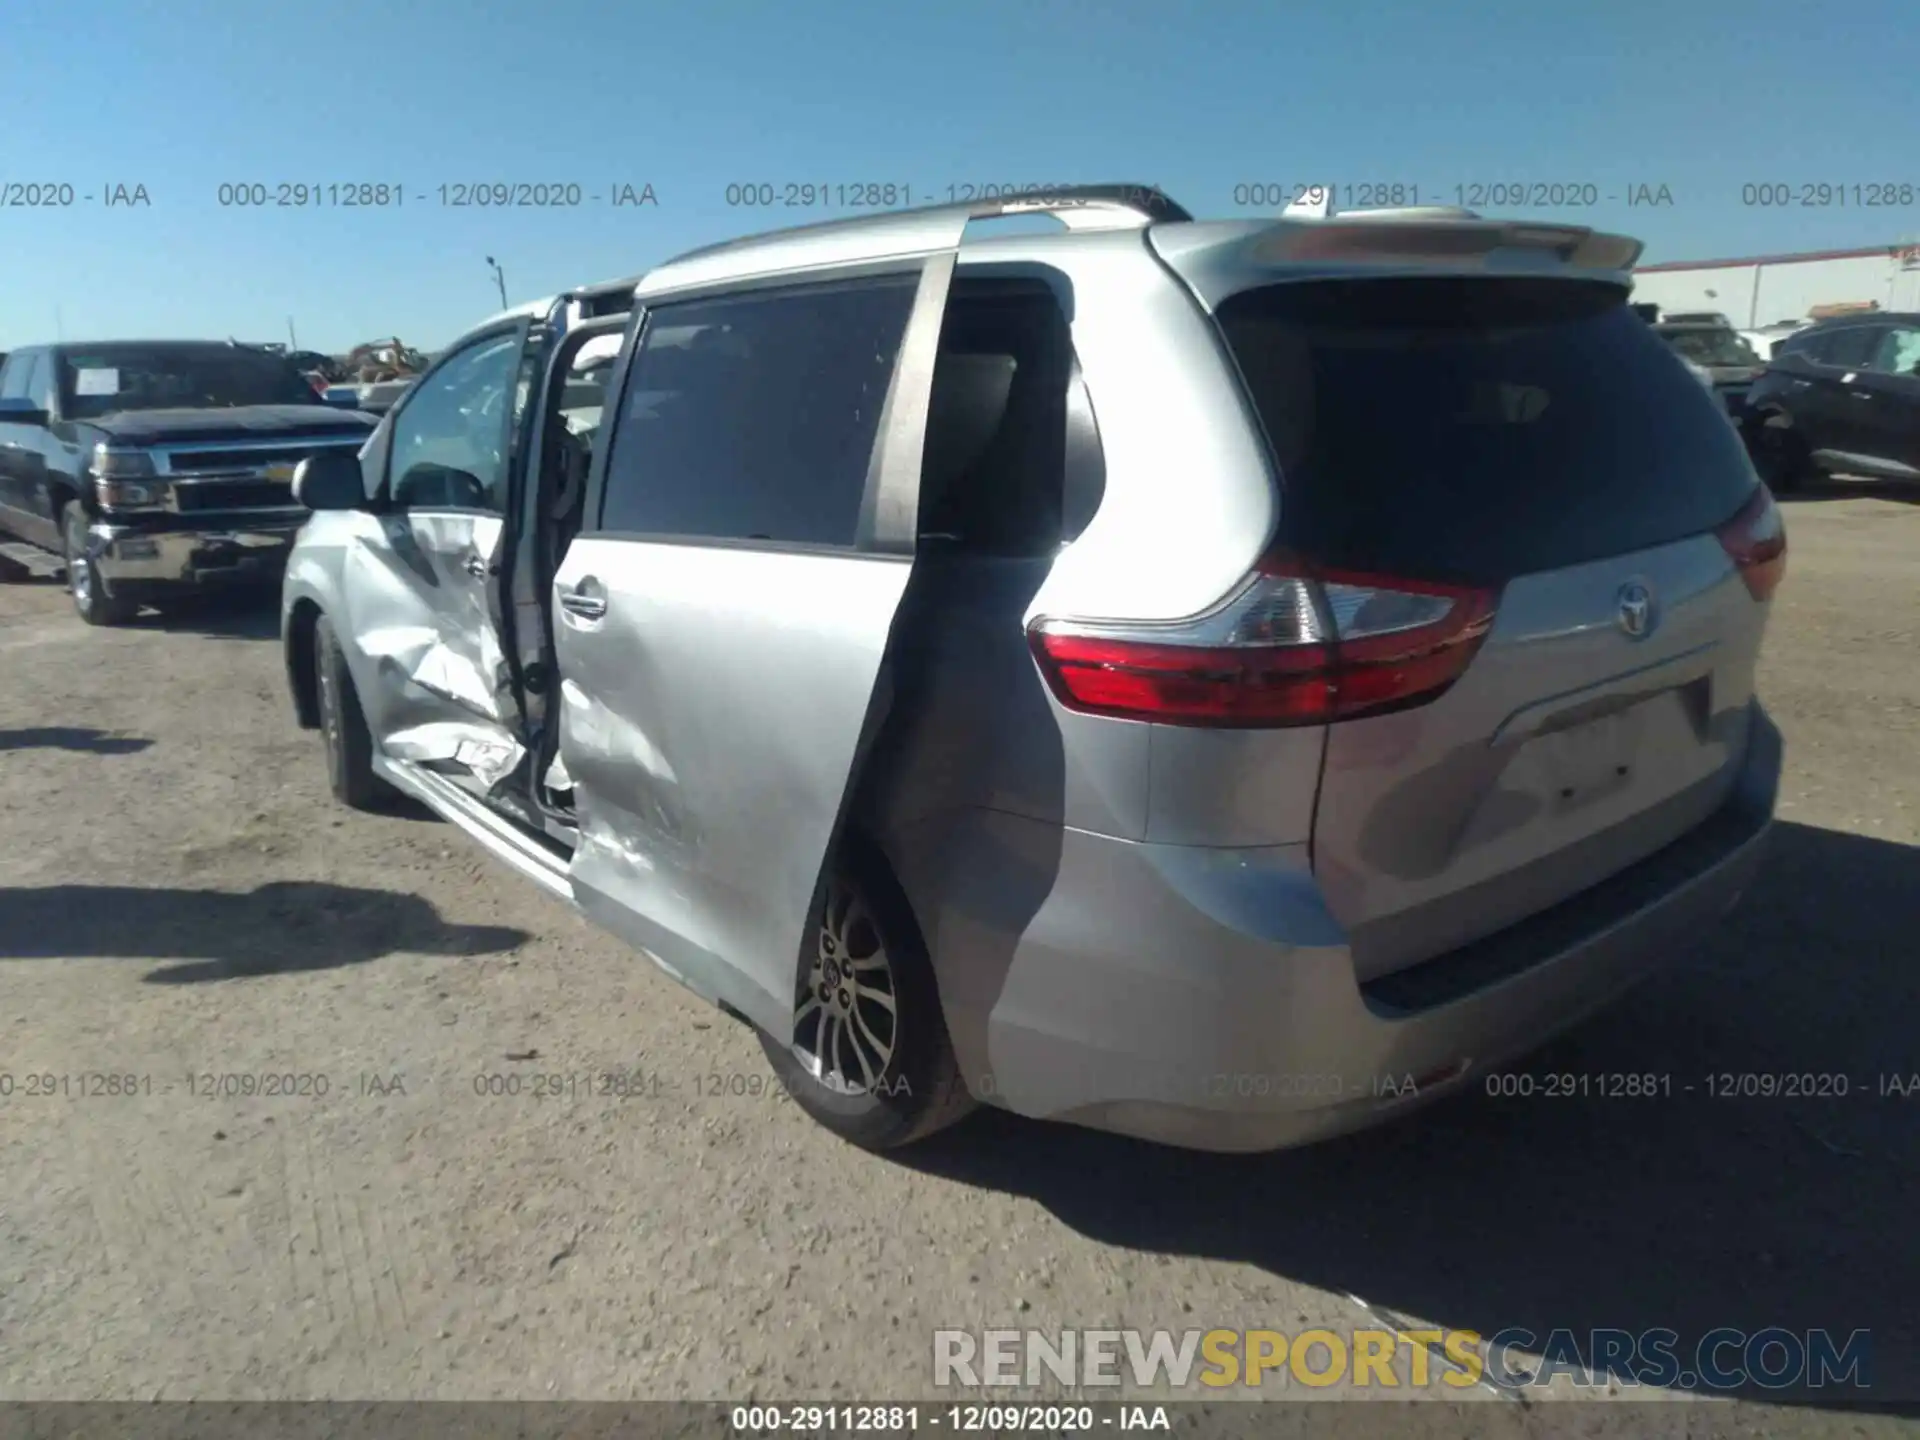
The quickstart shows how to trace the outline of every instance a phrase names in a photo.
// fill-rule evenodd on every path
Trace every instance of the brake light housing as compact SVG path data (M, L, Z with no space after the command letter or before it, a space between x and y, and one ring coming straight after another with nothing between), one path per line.
M1738 512L1714 532L1755 601L1769 600L1785 576L1787 543L1783 518L1768 488L1762 483Z
M1029 626L1029 641L1039 667L1061 705L1078 712L1175 725L1250 728L1324 724L1426 704L1442 695L1464 671L1493 622L1499 593L1490 589L1311 567L1295 558L1265 559L1239 590L1220 606L1190 621L1122 624L1043 618Z

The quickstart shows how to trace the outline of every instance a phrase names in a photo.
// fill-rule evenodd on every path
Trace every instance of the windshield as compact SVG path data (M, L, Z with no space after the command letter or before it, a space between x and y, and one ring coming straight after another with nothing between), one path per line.
M60 358L60 381L63 415L73 419L87 419L118 412L178 408L224 408L273 404L318 404L320 399L298 369L282 356L254 350L211 346L113 346L63 352Z
M1749 366L1761 364L1760 358L1747 341L1734 331L1720 328L1703 327L1698 329L1668 331L1663 334L1673 348L1686 358L1698 364L1710 366Z

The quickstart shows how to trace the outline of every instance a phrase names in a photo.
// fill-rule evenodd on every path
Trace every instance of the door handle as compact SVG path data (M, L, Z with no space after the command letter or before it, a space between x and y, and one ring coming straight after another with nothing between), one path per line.
M467 575L477 579L487 578L491 572L491 568L487 560L476 552L468 552L464 558L462 567Z
M608 603L598 582L589 576L571 590L561 590L558 597L561 606L567 613L583 620L598 621L608 613Z

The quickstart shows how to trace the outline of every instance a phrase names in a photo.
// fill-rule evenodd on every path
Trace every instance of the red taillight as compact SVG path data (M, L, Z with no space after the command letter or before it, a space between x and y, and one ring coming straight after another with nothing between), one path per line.
M1128 626L1041 619L1029 631L1035 656L1061 704L1077 711L1172 724L1256 727L1318 724L1434 700L1461 675L1491 624L1497 595L1490 590L1343 572L1314 572L1286 562L1268 562L1226 605L1192 621Z
M1761 484L1739 512L1715 531L1721 544L1735 565L1753 598L1760 601L1769 599L1782 581L1786 570L1786 538L1783 519L1767 488Z

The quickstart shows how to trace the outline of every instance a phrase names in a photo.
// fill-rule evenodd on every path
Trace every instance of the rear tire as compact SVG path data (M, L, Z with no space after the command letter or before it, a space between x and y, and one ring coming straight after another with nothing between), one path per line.
M87 624L97 626L120 626L132 620L138 611L138 605L110 595L87 554L88 516L79 501L71 500L61 509L61 529L67 588L77 613Z
M1803 488L1813 472L1811 456L1804 440L1797 432L1784 426L1766 424L1764 420L1754 420L1747 426L1745 435L1748 451L1756 470L1772 494L1779 496L1790 494Z
M785 1042L761 1033L761 1044L771 1066L796 1103L825 1128L861 1148L877 1151L902 1147L957 1122L976 1106L953 1053L931 964L906 899L882 858L871 847L849 839L831 861L824 904L812 927L791 1035Z
M373 744L352 678L329 620L323 614L315 622L313 652L321 734L326 756L330 790L337 800L355 810L378 812L386 808L395 792L372 769Z

